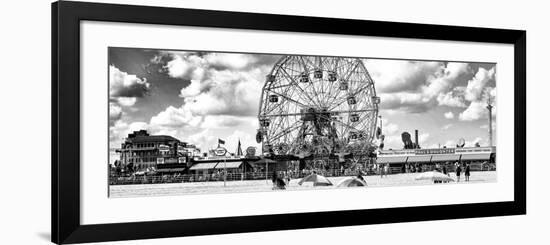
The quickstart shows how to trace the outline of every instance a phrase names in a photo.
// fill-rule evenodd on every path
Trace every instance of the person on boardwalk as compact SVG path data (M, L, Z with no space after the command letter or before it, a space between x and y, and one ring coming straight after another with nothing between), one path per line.
M465 168L465 181L469 182L470 178L470 164L467 164Z
M462 169L460 164L457 164L456 166L456 170L457 182L460 182L460 176Z

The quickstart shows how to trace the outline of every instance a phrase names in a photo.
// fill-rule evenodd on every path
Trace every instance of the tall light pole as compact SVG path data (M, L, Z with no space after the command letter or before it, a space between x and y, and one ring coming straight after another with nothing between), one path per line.
M492 106L491 101L490 94L487 101L487 105L486 108L488 109L489 123L488 127L489 137L489 146L492 147L493 145L493 137L492 120L492 114L493 104Z
M381 130L383 129L382 126L383 128L382 123L383 125L382 120L382 116L380 115L378 116L380 120L380 127L381 135L383 131Z

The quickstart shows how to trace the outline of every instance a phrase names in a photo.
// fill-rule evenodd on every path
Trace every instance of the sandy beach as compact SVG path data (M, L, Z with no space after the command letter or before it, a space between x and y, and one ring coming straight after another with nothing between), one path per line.
M214 194L244 192L255 192L272 191L272 184L271 180L249 180L245 181L228 181L224 187L224 181L212 182L202 182L158 184L120 185L110 185L110 197L116 198L121 197L167 196L176 195L203 194ZM382 179L379 175L363 176L367 183L369 188L418 185L433 185L433 182L426 180L414 180L418 173L408 173L404 174L396 174L385 176ZM461 176L461 182L444 183L447 184L462 184L491 183L497 181L497 171L487 171L485 172L472 172L470 178L470 182L464 182L464 176ZM300 179L292 179L286 188L286 191L307 190L315 189L338 188L334 186L318 187L313 187L311 183L306 183L301 186L298 183ZM346 177L330 177L329 180L335 185L340 181ZM455 174L451 173L451 177L456 180ZM364 187L350 187L353 188L366 188Z

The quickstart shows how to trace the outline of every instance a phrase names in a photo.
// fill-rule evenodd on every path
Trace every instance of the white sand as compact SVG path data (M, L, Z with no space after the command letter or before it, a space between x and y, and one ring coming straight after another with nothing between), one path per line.
M272 191L272 184L271 180L247 180L245 181L228 181L224 187L224 181L214 182L201 182L181 183L159 184L121 185L114 185L110 186L110 197L131 197L154 196L201 194L231 193L238 192L247 192ZM367 176L363 176L368 184L367 188L378 187L421 185L432 185L432 181L423 180L419 181L414 179L418 173L409 173L407 174L395 174L386 176L382 179L379 175ZM488 171L486 172L472 172L470 178L470 182L465 182L462 174L460 182L444 183L448 184L488 183L497 182L497 175L496 171ZM319 187L313 187L311 183L306 183L302 186L298 185L299 179L292 179L287 187L287 191L298 190L305 190L331 188L336 188L335 186ZM347 177L330 177L329 180L335 185L341 180ZM456 179L455 173L451 173L450 176ZM353 187L356 188L365 188L363 187Z

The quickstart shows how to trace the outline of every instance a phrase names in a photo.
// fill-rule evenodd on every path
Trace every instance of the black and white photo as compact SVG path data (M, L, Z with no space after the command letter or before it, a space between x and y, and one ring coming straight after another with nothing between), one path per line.
M479 62L401 59L280 54L242 53L214 51L170 50L139 48L108 47L109 121L109 197L122 197L271 191L314 190L353 187L370 188L420 185L497 183L497 169L495 136L497 125L496 105L497 63Z

